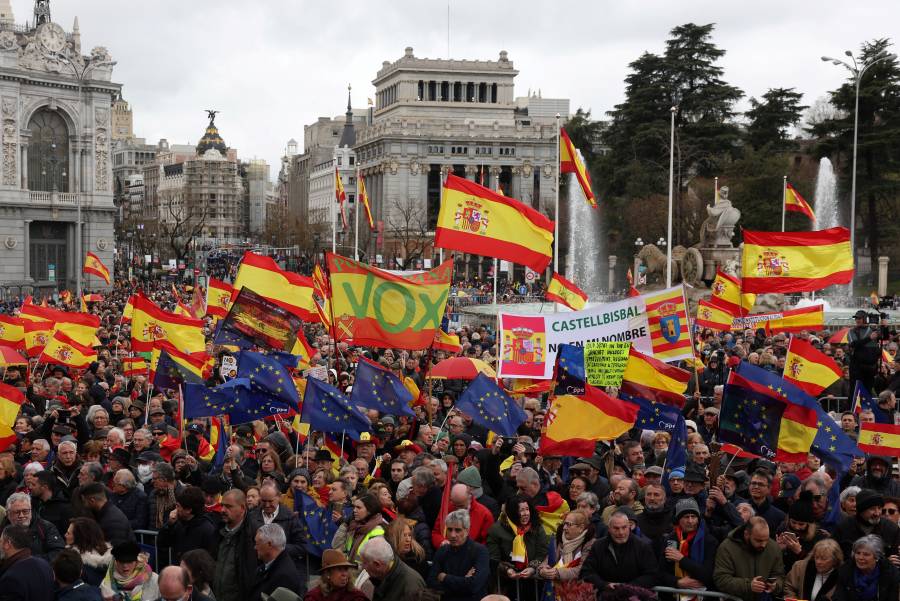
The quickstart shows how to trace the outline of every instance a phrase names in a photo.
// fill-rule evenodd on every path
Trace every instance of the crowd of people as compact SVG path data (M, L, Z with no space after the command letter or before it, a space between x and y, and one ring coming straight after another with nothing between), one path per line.
M412 380L431 397L410 419L366 410L373 429L353 444L315 434L302 438L283 420L231 425L222 464L213 461L216 444L208 418L181 422L176 391L155 389L144 374L125 376L121 359L131 355L130 332L121 315L133 284L123 281L89 309L101 318L99 359L81 374L56 365L7 366L2 380L26 393L15 427L16 439L0 455L0 600L204 601L360 601L522 599L605 599L694 598L715 590L745 601L785 598L815 601L900 601L900 486L896 458L868 455L841 477L812 453L803 463L779 463L724 454L718 446L718 415L728 371L743 359L780 374L784 367L787 336L759 331L697 335L705 365L690 382L683 411L688 424L687 465L666 470L670 433L636 428L614 441L598 442L593 457L573 458L541 454L540 433L548 408L547 394L519 399L527 416L516 437L497 437L453 406L467 382L427 379L427 371L447 354L337 346L319 326L307 325L305 334L336 387L351 390L357 362L362 355ZM880 359L871 370L858 360L871 340L895 355L898 332L884 325L851 336L849 344L831 344L823 333L799 334L847 367L844 378L825 393L832 398L847 399L853 378L865 380L878 395L877 408L856 415L846 402L833 414L835 425L854 437L859 420L895 420L898 377L893 363ZM486 326L460 328L461 355L497 364L496 332ZM174 308L172 287L142 282L145 294L164 308ZM299 501L307 496L326 509L327 523L313 526ZM208 385L222 382L218 367L227 351L209 346L217 361Z

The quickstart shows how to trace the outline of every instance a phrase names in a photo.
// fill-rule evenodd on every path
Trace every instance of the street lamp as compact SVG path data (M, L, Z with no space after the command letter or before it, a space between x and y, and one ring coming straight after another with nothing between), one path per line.
M638 248L638 252L645 244L641 237L639 237L635 240L634 245Z
M856 200L856 182L858 138L859 96L861 80L866 71L877 63L886 60L895 60L897 56L884 50L872 57L862 65L858 64L850 50L846 50L845 55L850 58L852 65L845 61L825 56L820 57L822 61L829 62L837 66L843 66L850 71L855 83L855 96L853 142L851 180L850 242L854 268L856 263L855 228ZM850 295L853 296L853 281L851 278L850 287Z
M666 245L666 238L660 237L657 241L657 246L660 247L664 245Z
M666 271L666 285L668 289L672 284L672 272L671 247L673 220L674 171L674 147L675 117L677 110L677 106L670 107L670 154L669 177L668 207L666 257L667 264Z

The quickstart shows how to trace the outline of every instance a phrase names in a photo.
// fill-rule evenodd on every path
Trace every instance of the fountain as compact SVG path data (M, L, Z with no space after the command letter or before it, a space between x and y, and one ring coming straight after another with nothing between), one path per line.
M816 217L815 229L819 230L839 226L837 198L837 182L831 161L826 157L822 157L820 161L816 182L815 197L815 206L814 210Z
M570 173L567 187L568 221L570 225L568 233L568 251L565 262L566 276L592 298L597 298L606 288L607 261L605 256L604 239L601 232L600 209L593 209L587 201L574 173Z

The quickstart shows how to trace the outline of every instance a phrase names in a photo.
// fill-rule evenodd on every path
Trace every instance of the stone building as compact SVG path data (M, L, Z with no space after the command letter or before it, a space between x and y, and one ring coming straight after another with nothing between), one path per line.
M0 117L2 121L2 167L0 173L0 294L16 296L23 292L23 287L34 286L36 295L63 288L75 291L81 279L80 269L86 251L94 252L112 271L114 238L113 225L115 215L111 159L112 103L121 93L121 85L111 82L114 62L105 47L97 46L84 56L77 18L70 32L51 20L49 0L36 0L34 18L30 26L15 25L8 2L0 2ZM89 285L95 289L103 283L92 277Z
M389 258L402 258L409 250L409 230L417 230L427 239L433 231L440 206L441 182L448 172L481 182L552 216L555 196L556 151L556 113L565 121L569 111L568 99L544 99L538 93L516 98L513 81L518 73L505 51L500 52L498 60L453 60L418 58L408 46L403 56L394 62L384 61L373 82L376 89L372 123L356 135L355 155L365 181L375 220L381 222L384 234L373 240L374 254ZM457 274L485 276L491 259L475 257L458 257ZM436 258L430 248L417 250L424 259Z

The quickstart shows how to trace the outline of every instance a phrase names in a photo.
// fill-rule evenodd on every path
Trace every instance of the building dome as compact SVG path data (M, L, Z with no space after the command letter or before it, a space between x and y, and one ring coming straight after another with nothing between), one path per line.
M210 120L203 136L196 147L197 156L203 156L209 149L215 149L224 157L227 153L227 147L218 130L214 122L215 118L215 111L209 111Z

